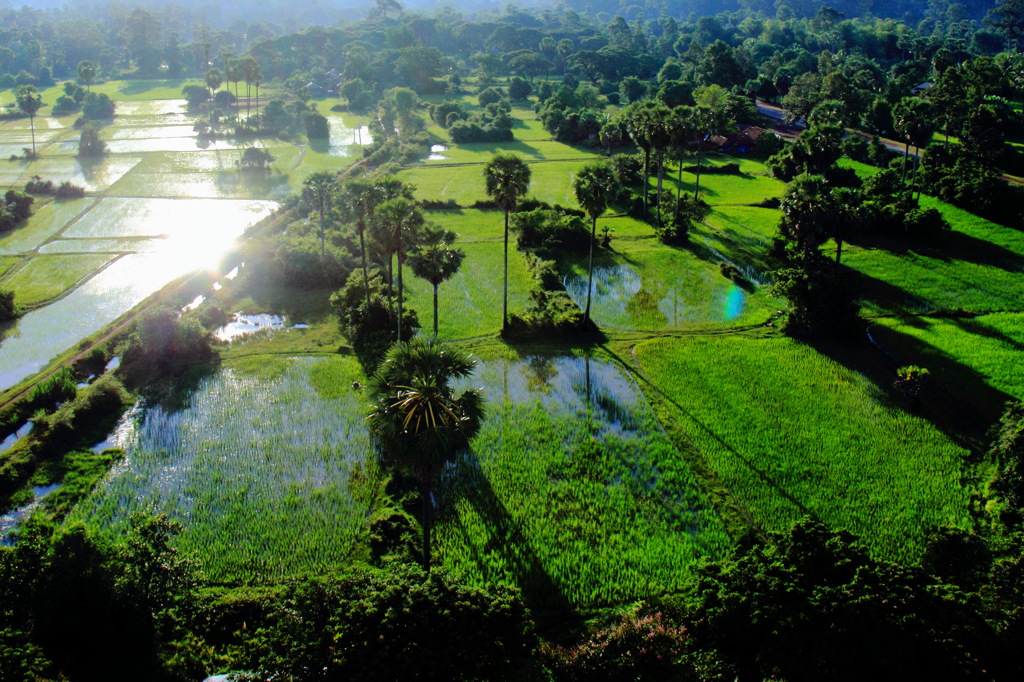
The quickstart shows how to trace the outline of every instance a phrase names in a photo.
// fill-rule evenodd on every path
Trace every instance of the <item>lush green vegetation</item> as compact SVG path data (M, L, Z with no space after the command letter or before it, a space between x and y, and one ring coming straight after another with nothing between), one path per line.
M786 339L733 337L727 338L648 341L636 346L636 357L643 375L653 383L650 396L680 446L693 449L718 476L757 529L783 530L808 513L859 535L879 558L910 563L921 553L929 527L968 525L967 492L962 488L967 453L925 420L891 404L887 396L863 376L807 347Z
M14 549L0 549L0 670L16 679L195 679L232 669L263 679L861 679L883 669L906 678L1019 679L1022 471L1020 386L1022 193L1000 177L1021 175L1019 1L1003 0L989 16L978 2L937 9L906 0L858 18L859 6L724 6L716 18L691 0L660 0L643 10L602 0L550 9L422 13L380 0L365 20L299 29L324 3L281 25L283 2L199 17L188 0L178 9L8 10L0 16L0 86L15 102L0 119L0 177L5 184L0 284L33 310L0 338L0 377L12 384L44 362L26 355L63 350L187 272L100 337L64 354L65 368L1 406L0 491L16 531ZM41 176L86 189L84 198L25 200ZM441 336L459 342L457 351L425 342L435 304ZM99 143L83 157L78 132L88 119ZM260 312L265 329L229 339ZM483 359L470 374L465 349Z
M521 589L530 602L550 608L608 606L665 591L691 574L698 557L717 557L729 545L721 521L705 501L689 465L663 433L629 379L605 359L548 357L539 355L520 361L488 360L472 381L483 388L489 412L471 453L460 459L442 494L438 526L438 552L445 566L454 566L482 584L507 581Z

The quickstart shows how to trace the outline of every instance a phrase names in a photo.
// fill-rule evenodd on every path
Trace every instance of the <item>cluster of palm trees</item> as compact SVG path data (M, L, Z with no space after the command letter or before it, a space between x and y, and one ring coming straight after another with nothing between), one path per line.
M434 317L433 324L434 334L438 334L438 287L458 271L464 259L463 250L453 247L457 235L427 222L421 206L413 199L412 188L396 178L388 176L374 179L351 179L340 185L336 176L328 170L311 174L305 179L302 194L308 206L318 214L322 258L326 258L326 236L328 225L332 218L354 225L358 237L366 307L371 304L370 261L376 262L388 286L388 303L397 320L396 341L402 341L402 323L404 311L404 269L407 263L417 276L429 282L433 288Z
M253 89L255 93L255 126L259 128L259 89L263 79L259 64L256 59L250 56L242 58L225 58L225 67L223 71L214 67L209 69L204 78L212 97L222 84L229 90L226 85L233 82L235 91L234 95L236 104L240 101L239 90L239 83L243 81L246 85L246 122L250 119L251 106L253 102Z
M698 199L703 146L712 136L726 129L729 124L727 91L717 86L710 86L695 94L697 102L696 106L681 105L671 108L663 103L649 100L634 102L624 109L615 120L606 125L601 134L609 148L615 139L621 139L623 131L644 154L643 205L645 214L649 215L648 189L650 176L650 163L652 154L657 165L657 195L661 197L666 159L670 155L679 162L679 179L676 198L676 220L678 215L683 155L689 145L696 143L697 165L694 200ZM660 203L657 207L657 221L661 223Z

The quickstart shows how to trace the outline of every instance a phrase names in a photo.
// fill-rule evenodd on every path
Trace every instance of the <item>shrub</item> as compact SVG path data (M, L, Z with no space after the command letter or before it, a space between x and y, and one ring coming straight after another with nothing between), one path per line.
M7 290L0 290L0 321L5 321L14 319L19 316L20 311L15 302L15 295L13 291Z
M557 210L536 209L531 211L523 211L512 214L510 220L510 227L517 235L517 241L520 249L530 250L564 251L583 250L589 245L589 228L581 218L567 215Z
M158 308L143 315L137 322L123 354L119 372L132 386L142 386L179 374L184 368L197 364L211 361L215 356L212 335L194 319L183 318L177 310L168 308Z
M565 291L550 291L535 289L529 293L530 304L523 315L509 314L508 338L516 339L541 339L578 334L582 331L583 313Z
M694 224L703 221L711 211L710 206L701 199L694 199L688 195L679 196L678 203L674 195L666 194L660 199L661 209L661 224L654 227L656 234L663 243L676 245L686 243L689 231Z
M351 344L368 377L374 373L378 365L394 341L397 324L396 313L389 307L386 297L386 285L378 273L370 274L370 304L366 304L366 288L361 270L356 270L348 279L343 287L331 296L330 304L339 322L339 328ZM402 339L411 339L419 327L418 317L414 309L403 305Z
M115 114L115 104L106 93L102 93L90 92L85 99L82 108L82 115L85 120L97 120L113 118Z
M661 612L652 614L629 616L618 623L599 629L585 641L570 648L548 644L541 647L541 653L558 679L587 681L594 680L644 680L677 679L682 671L677 669L686 652L686 629L669 624Z

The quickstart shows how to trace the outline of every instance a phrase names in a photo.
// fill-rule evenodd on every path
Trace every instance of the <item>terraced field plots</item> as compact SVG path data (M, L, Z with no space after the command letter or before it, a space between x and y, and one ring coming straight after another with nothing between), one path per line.
M117 103L117 117L100 131L110 153L99 159L78 158L78 131L71 126L77 115L59 119L40 115L36 120L37 161L0 161L0 183L18 187L36 175L57 183L68 180L87 189L87 198L66 201L38 200L29 223L0 238L0 257L4 258L0 285L13 289L18 303L37 308L3 331L0 347L0 386L7 387L41 368L48 359L118 317L171 280L196 269L214 267L245 228L272 212L278 200L295 191L309 172L348 165L361 154L360 144L371 141L360 119L331 113L332 137L321 145L295 145L277 140L266 143L277 160L269 173L257 176L238 172L237 162L246 143L220 139L207 144L198 141L178 83L140 81L107 83L95 88L110 95ZM30 144L29 120L21 119L0 124L0 159L8 157ZM51 104L60 93L56 87L43 93L44 104Z

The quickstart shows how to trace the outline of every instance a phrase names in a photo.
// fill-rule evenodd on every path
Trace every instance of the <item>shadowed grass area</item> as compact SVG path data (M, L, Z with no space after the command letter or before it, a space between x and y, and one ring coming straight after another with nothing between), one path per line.
M669 591L688 577L701 558L719 557L730 543L719 518L709 506L690 468L660 428L633 383L608 361L579 357L529 356L518 360L484 359L470 383L483 388L489 414L473 444L473 452L459 460L439 495L437 550L445 565L463 571L476 583L505 582L518 586L532 603L552 609L562 600L577 608L609 605Z
M891 405L868 379L792 340L781 338L720 337L654 340L637 345L634 357L658 391L648 396L657 401L659 416L706 460L759 527L779 532L809 513L835 528L845 528L859 536L877 557L917 563L928 531L941 524L967 528L967 492L962 485L962 460L967 454L928 422Z

